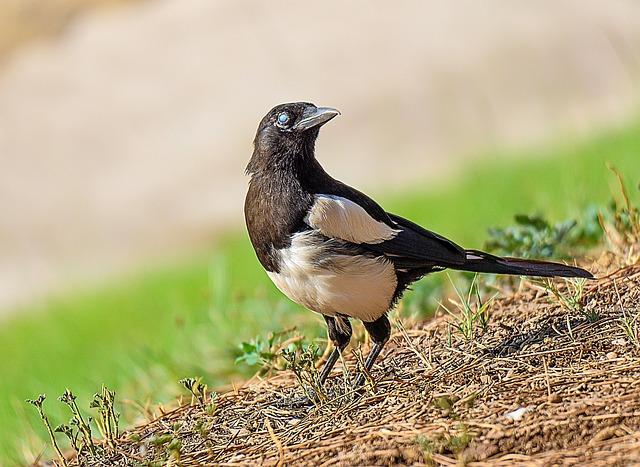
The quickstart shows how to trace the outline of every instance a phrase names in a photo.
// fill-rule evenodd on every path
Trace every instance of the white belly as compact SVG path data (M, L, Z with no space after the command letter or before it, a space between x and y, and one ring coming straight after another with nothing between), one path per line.
M280 273L268 272L269 276L278 288L293 301L313 311L330 316L341 314L369 322L374 321L384 314L389 308L397 285L397 280L394 268L391 262L384 258L357 256L332 252L329 244L318 245L318 235L311 232L295 233L290 247L280 251Z

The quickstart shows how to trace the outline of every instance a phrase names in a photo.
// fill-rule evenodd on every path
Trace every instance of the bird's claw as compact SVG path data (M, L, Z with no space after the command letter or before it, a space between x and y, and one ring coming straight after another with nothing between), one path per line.
M281 408L294 409L300 409L312 407L316 405L320 402L320 398L317 393L317 392L312 389L306 389L304 395L290 398L284 398L276 404Z

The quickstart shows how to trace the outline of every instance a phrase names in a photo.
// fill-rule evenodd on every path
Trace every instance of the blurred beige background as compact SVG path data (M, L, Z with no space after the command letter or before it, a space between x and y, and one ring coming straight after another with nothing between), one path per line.
M0 310L55 289L213 243L216 231L241 225L246 180L243 174L257 122L274 104L302 99L339 108L344 114L323 129L318 147L320 160L336 177L376 192L400 191L404 183L428 183L454 174L471 157L490 147L516 146L568 135L580 135L631 117L638 107L640 68L640 1L507 1L377 2L363 1L281 2L190 0L149 0L117 8L99 9L78 16L54 37L30 42L11 55L0 70Z

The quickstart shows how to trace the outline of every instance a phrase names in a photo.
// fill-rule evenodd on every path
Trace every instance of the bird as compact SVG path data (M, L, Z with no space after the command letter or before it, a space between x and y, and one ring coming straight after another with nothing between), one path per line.
M276 105L260 120L253 144L253 152L246 168L249 184L244 206L245 221L250 241L258 259L277 288L292 301L324 317L333 349L319 374L319 381L322 386L352 337L351 319L361 320L371 339L372 346L364 362L364 372L369 372L392 334L388 315L410 285L430 273L448 269L485 273L547 277L568 277L593 278L591 273L581 268L553 262L496 256L482 251L462 248L454 242L407 219L386 211L370 197L329 175L315 157L315 144L321 127L340 114L338 110L305 102L295 102ZM362 385L364 378L361 372L356 378L354 386Z

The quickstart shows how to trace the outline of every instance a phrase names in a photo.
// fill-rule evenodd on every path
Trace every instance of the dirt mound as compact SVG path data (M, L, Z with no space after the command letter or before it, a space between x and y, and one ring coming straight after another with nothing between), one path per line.
M467 340L453 328L451 315L396 330L364 393L358 397L348 384L343 372L335 371L322 402L310 409L293 408L288 403L303 391L290 371L213 398L194 401L124 434L114 450L104 449L109 455L91 463L106 465L133 465L142 462L178 462L182 465L281 464L318 465L443 464L470 463L474 465L553 464L558 463L600 465L640 462L640 350L637 331L624 329L636 326L640 296L640 264L635 263L590 283L561 282L556 291L526 282L515 293L504 293L490 304L490 323ZM356 354L346 357L347 367L353 369L357 363Z

